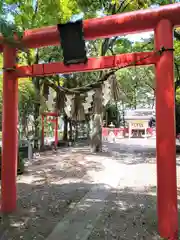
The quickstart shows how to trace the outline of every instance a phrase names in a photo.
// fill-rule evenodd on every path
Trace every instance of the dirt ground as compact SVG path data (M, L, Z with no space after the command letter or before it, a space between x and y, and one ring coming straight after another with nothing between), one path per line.
M134 190L128 188L124 190L115 190L106 200L106 206L104 209L102 214L98 220L95 227L92 232L88 239L89 240L129 240L131 239L144 240L160 239L157 233L157 228L156 205L156 200L154 196L148 195L150 189L142 189L136 193Z
M139 153L121 151L119 154L103 153L93 156L89 151L87 147L80 148L59 150L57 154L53 154L49 152L33 160L28 164L26 173L22 176L18 177L18 204L17 211L10 215L0 215L0 240L17 240L21 239L30 240L41 240L46 239L58 222L62 220L65 215L73 209L76 203L80 201L93 186L100 183L101 178L103 171L105 174L105 168L110 168L115 159L118 163L118 172L113 174L119 174L119 182L118 187L111 189L105 201L105 207L97 219L96 225L88 239L88 240L139 239L137 240L145 239L149 240L154 239L159 239L157 233L156 202L156 174L155 157L154 153L143 151ZM180 172L180 167L177 165L178 173ZM180 186L179 176L178 178L178 186ZM108 158L109 164L102 164L107 163Z
M16 240L23 239L30 240L35 239L39 240L44 239L48 236L55 226L73 206L75 204L92 188L92 182L87 174L87 170L92 168L97 170L98 172L101 166L94 162L84 162L84 158L83 154L75 153L69 153L66 151L60 151L58 155L54 155L50 152L32 161L27 168L27 173L18 177L18 204L17 211L13 214L7 216L0 214L0 240Z

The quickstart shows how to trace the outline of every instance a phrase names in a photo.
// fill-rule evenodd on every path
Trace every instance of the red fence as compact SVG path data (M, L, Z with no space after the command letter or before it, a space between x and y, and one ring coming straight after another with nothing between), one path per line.
M108 138L122 138L127 137L129 132L129 128L107 128L103 127L102 130L102 136L103 140L108 140ZM148 136L151 137L155 137L156 135L156 129L154 128L148 128L147 131Z

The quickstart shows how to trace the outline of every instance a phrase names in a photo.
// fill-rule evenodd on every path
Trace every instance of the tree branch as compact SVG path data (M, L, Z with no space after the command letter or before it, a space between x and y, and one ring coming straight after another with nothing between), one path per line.
M180 85L180 77L179 66L175 61L174 65L175 63L175 68L177 72L177 79L175 83L175 93L177 89Z
M146 85L152 89L154 92L155 88L156 87L154 87L149 83L146 81L145 80ZM142 79L144 80L146 75L147 78L150 78L148 75L147 71L148 70L144 69L145 75ZM153 80L152 77L151 80Z
M176 30L174 30L174 37L178 40L180 40L180 33Z
M117 13L118 13L126 2L126 0L122 1L119 7L116 12Z
M34 22L37 15L39 5L39 1L37 0L36 0L34 13L32 17L31 26L33 27Z
M123 8L121 12L124 12L129 5L130 4L130 0Z
M58 86L52 82L51 81L47 81L49 82L47 83L49 87L53 88L56 92L64 92L68 94L71 94L84 93L90 90L95 88L99 88L104 81L105 81L119 69L115 69L117 70L112 70L104 75L99 81L92 83L86 85L81 87L71 88L70 89L65 87L59 86Z

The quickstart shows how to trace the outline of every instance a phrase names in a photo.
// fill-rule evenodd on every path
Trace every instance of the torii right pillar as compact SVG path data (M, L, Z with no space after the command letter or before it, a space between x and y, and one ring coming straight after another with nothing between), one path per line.
M157 165L157 193L158 227L160 236L166 239L177 240L178 238L178 221L177 198L176 168L176 163L175 118L174 76L174 62L173 51L169 50L162 53L160 58L156 65L156 133ZM163 47L167 49L173 49L173 26L171 22L166 19L162 19L157 25L155 32L155 46L157 51Z

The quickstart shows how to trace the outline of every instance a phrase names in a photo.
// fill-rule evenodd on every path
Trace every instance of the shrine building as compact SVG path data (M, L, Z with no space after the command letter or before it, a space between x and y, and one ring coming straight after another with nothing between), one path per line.
M129 138L136 137L146 138L152 135L155 130L155 125L154 127L155 121L155 110L153 109L137 109L133 110L127 110L126 109L124 118L127 126L126 136L127 134Z

